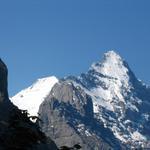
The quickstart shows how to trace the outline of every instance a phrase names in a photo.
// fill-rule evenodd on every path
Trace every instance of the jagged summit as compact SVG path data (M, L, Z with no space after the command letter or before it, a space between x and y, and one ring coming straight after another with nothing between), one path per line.
M108 57L121 58L121 56L114 50L111 50L107 51L105 54L104 52L104 56Z
M107 51L109 52L105 53L103 58L102 61L95 63L93 63L90 69L90 70L94 70L94 71L99 73L105 76L111 77L114 78L121 80L127 81L129 80L128 73L130 69L129 70L127 63L122 59L124 58L120 58L122 57L114 51Z
M92 64L92 65L87 73L83 73L78 77L69 76L67 79L70 83L71 81L77 86L81 87L86 93L92 97L93 103L94 112L99 120L103 123L106 128L110 128L116 137L124 143L128 143L129 142L137 146L141 145L141 143L145 145L148 136L144 134L145 127L148 132L147 125L148 121L145 119L150 118L149 110L150 104L150 90L147 88L139 81L131 70L127 63L120 55L113 51L109 51L104 54L103 60Z
M99 61L99 63L107 63L111 60L113 63L117 63L125 61L124 60L118 53L113 50L112 50L105 52L103 56L102 60Z

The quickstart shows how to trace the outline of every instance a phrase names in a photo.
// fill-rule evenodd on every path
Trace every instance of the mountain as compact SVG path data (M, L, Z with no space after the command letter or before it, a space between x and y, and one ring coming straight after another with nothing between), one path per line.
M102 149L107 150L115 148L116 149L121 149L121 143L119 143L113 134L109 129L104 128L103 124L98 122L96 118L94 118L93 107L93 103L91 97L86 94L81 88L77 87L74 86L71 82L63 81L59 81L59 83L56 83L49 94L41 105L39 111L40 117L42 121L40 125L42 129L42 131L47 134L46 135L51 137L56 143L59 147L62 145L66 145L70 147L78 143L82 146L82 149L87 150L97 150Z
M31 122L27 112L22 110L20 110L15 106L12 104L8 97L7 84L7 76L8 72L7 67L1 59L0 60L0 150L49 150L57 150L57 146L55 144L52 140L47 138L44 133L43 134L36 123Z
M149 141L150 129L149 127L150 123L150 111L149 113L150 105L150 88L138 80L127 64L118 54L113 51L108 51L110 52L105 53L103 58L101 62L93 63L88 72L78 77L71 76L66 78L67 81L71 82L75 85L81 87L86 93L92 97L95 117L99 120L99 122L103 123L105 127L110 129L114 134L121 142L127 144L132 146L130 147L148 147L147 142Z
M13 97L12 96L11 100L14 104L15 105L20 107L18 108L25 110L27 109L29 114L37 116L38 114L39 107L40 105L44 100L49 93L51 89L54 85L54 84L58 82L58 79L56 77L52 76L51 77L47 77L45 78L39 79L32 85L26 89L23 90Z
M137 79L125 60L114 51L109 51L104 54L103 60L92 64L87 73L82 73L79 77L70 76L60 79L54 84L52 88L49 88L46 94L42 96L41 103L39 110L40 117L43 123L40 124L42 130L56 142L59 146L63 145L67 145L69 146L80 142L83 149L91 150L102 149L130 149L150 148L150 111L150 88L146 85ZM42 91L44 87L39 87L40 91ZM34 102L36 97L32 96ZM18 102L21 98L18 95ZM29 92L33 92L31 88ZM25 103L28 101L24 99ZM24 97L26 97L25 93Z

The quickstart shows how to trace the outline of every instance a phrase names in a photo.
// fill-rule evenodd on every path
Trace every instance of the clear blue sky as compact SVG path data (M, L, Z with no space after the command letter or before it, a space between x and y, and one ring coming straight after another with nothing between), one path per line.
M100 60L104 52L111 49L114 49L122 55L128 62L131 68L135 73L137 77L150 84L150 24L150 0L0 0L0 56L6 63L9 69L9 87L10 95L12 95L24 88L28 86L38 78L48 76L54 75L58 77L63 77L71 74L78 75L82 72L86 72L92 62Z

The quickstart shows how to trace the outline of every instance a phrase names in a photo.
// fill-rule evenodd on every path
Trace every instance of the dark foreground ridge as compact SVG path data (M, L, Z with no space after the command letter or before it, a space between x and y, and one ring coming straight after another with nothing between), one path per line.
M57 146L55 144L51 139L46 137L40 130L39 126L35 123L31 122L28 116L27 111L22 111L20 110L11 103L8 97L7 84L7 77L8 71L6 66L0 58L0 150L57 150Z

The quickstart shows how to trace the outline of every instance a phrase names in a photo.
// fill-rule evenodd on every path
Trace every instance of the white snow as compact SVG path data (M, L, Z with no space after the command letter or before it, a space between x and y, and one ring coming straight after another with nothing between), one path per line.
M115 130L114 129L114 134L116 137L117 138L123 142L124 143L126 143L127 140L123 137L123 135Z
M139 110L134 104L133 106L131 102L128 102L127 105L127 107L131 109L133 111L139 112Z
M131 120L125 120L124 124L128 124L131 123Z
M85 128L85 125L84 124L80 124L77 126L77 130L80 132L83 132Z
M27 88L23 90L10 99L14 104L15 105L19 107L20 109L27 110L30 115L35 115L36 117L39 109L40 104L42 103L44 99L49 93L54 85L54 84L58 82L58 79L56 77L52 76L50 77L42 78L37 80L34 84Z
M77 129L80 133L84 132L86 135L87 136L92 136L92 135L88 129L85 129L85 125L83 124L79 124L77 125Z
M143 115L142 113L142 117L147 121L149 120L150 116L148 113L144 113Z
M113 51L110 51L106 53L105 54L102 62L96 63L95 63L91 66L90 70L95 70L96 72L101 74L105 76L106 77L97 76L99 75L93 75L100 81L102 81L106 88L106 89L101 87L101 86L94 88L89 92L92 94L89 94L93 97L94 103L94 110L95 114L98 110L98 107L99 105L111 111L114 111L114 108L116 105L117 104L113 105L112 101L114 100L119 101L123 101L121 102L125 103L124 96L121 94L123 93L122 90L123 88L127 90L125 91L130 91L131 88L130 85L128 73L128 68L124 65L124 61L118 54Z
M102 73L104 75L118 79L122 80L120 81L125 81L125 85L129 79L128 75L127 72L128 74L128 69L124 66L123 61L124 61L116 52L112 51L108 51L108 52L104 54L104 57L102 63L100 61L99 65L97 65L94 63L91 68L92 69L96 70L98 72Z
M90 132L87 130L85 130L86 137L87 136L92 136Z
M137 131L136 131L132 133L131 136L133 140L138 141L146 140L146 137L142 135L142 134Z

